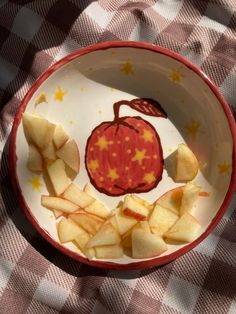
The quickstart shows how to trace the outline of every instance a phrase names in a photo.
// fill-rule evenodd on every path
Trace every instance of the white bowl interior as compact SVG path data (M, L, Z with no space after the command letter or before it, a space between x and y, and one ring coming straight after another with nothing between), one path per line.
M202 225L202 233L206 229L216 214L223 202L231 180L233 143L231 133L225 113L217 98L205 81L192 70L178 61L163 54L136 48L128 47L126 48L112 48L95 51L75 59L61 67L44 81L30 100L26 108L26 112L35 112L44 116L53 122L62 124L70 137L75 139L79 147L81 160L81 171L74 181L81 189L89 180L84 163L86 142L93 129L104 121L112 121L114 117L113 110L113 104L120 100L129 100L140 97L153 98L159 102L168 115L168 119L158 118L145 115L124 106L120 109L120 116L140 116L152 124L156 129L160 137L165 161L181 142L185 142L191 147L198 157L200 165L200 171L194 182L201 186L202 190L210 193L210 197L201 197L193 213ZM32 189L30 181L36 175L27 170L26 164L28 153L28 145L25 138L21 122L16 135L17 175L22 194L28 207L40 226L46 230L52 238L58 241L55 219L51 212L40 206L40 194L48 194L42 176L40 191ZM179 185L173 182L164 168L163 178L156 188L140 196L152 203L165 192ZM94 189L95 196L112 210L124 196L116 197L108 196ZM59 85L66 93L62 102L54 99L54 94ZM43 91L46 95L49 103L42 103L35 108L35 100ZM128 263L137 261L125 256L113 262L119 263ZM169 250L162 255L168 255L184 245L169 245ZM64 245L73 251L78 252L77 248L72 244Z

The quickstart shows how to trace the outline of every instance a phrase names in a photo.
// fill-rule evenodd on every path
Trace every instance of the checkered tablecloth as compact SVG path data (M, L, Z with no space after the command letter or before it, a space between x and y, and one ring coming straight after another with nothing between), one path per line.
M37 234L23 214L12 191L8 169L8 138L16 111L23 97L38 76L58 59L81 47L103 41L118 40L131 40L144 41L172 49L196 64L213 80L230 104L236 107L236 0L156 0L102 0L98 1L88 0L40 0L36 1L18 0L13 1L0 0L0 103L1 107L0 128L1 169L0 174L0 314L87 313L99 314L118 313L163 313L236 314L236 198L233 202L218 226L210 236L193 250L177 260L161 267L143 271L109 271L105 269L96 269L74 261L58 252Z

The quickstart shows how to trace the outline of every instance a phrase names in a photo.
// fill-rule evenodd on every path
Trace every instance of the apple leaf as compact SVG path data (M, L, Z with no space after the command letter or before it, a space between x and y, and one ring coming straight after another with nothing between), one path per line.
M133 109L142 113L146 115L158 117L168 118L166 113L158 102L152 99L146 98L137 98L135 99L134 99L129 102L129 106Z

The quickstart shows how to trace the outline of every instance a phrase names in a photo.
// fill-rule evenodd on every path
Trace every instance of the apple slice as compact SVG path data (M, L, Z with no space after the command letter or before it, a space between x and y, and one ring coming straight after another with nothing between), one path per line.
M132 229L129 230L129 231L125 233L122 237L122 242L121 242L124 249L126 249L131 250L132 248Z
M161 236L167 231L168 231L171 226L179 219L179 216L166 208L161 206L162 205L157 204L154 209L149 219L149 224L152 232Z
M182 200L183 192L184 187L182 186L180 187L178 187L167 192L158 199L155 203L156 204L158 204L168 209L174 213L178 215L179 215L179 212Z
M63 212L58 210L52 210L55 217L57 219L63 215Z
M68 187L70 183L70 181L66 174L65 169L65 165L63 161L64 160L58 159L51 164L52 165L47 166L47 171L51 182L55 192L57 196L64 192Z
M131 217L137 220L145 220L149 214L149 209L148 209L144 206L138 202L134 200L131 196L127 195L126 194L122 208L123 206L122 210L124 215Z
M153 209L153 205L148 202L135 194L131 194L131 196L134 200L147 208L147 209L151 210Z
M87 183L87 184L84 185L83 191L88 194L92 196L93 196L93 193L91 185Z
M180 215L182 215L186 212L192 213L191 212L191 211L198 198L199 194L201 188L195 184L190 182L186 184L183 190L183 195L180 208Z
M76 144L75 140L71 140L67 142L60 148L60 149L56 151L56 155L60 158L73 170L77 173L79 172L80 166L80 156L77 144Z
M99 217L86 213L79 213L75 214L70 214L69 217L71 219L81 227L88 232L94 235L99 229L104 222L104 220Z
M43 157L47 160L53 161L57 159L56 156L54 145L52 141L51 140L45 148L41 149L41 153Z
M52 140L55 128L55 124L51 123L46 119L42 117L32 114L26 112L26 113L23 114L23 123L26 129L27 129L27 133L30 137L34 144L40 148L42 148L47 147L50 141Z
M57 124L55 128L54 134L53 137L53 141L57 149L59 148L66 143L69 138L69 137L62 126L59 124Z
M116 245L111 245L101 246L95 247L95 254L96 258L101 259L115 259L119 258L123 256L123 249L121 245L119 244L114 244Z
M75 184L71 183L67 189L64 192L62 196L64 198L78 205L79 207L84 208L88 206L94 202L95 200L95 198L94 198L78 188Z
M27 163L27 168L31 171L42 171L43 169L43 160L39 152L35 146L33 145L29 145L29 151Z
M129 216L127 216L122 212L121 208L117 208L117 210L115 214L116 219L117 223L117 228L119 232L120 235L124 235L127 232L133 227L137 224L138 220L135 219Z
M173 241L187 243L191 242L195 239L198 234L201 227L199 223L192 215L187 212L182 215L172 227L164 234L164 238L169 241L169 239L172 243Z
M102 218L106 218L108 217L110 213L108 209L106 208L104 204L103 204L97 200L95 200L95 201L83 209L87 212L93 214Z
M65 213L70 213L74 212L79 209L78 205L75 204L67 200L63 199L59 197L48 196L46 195L41 195L41 205L49 209L54 210L58 210Z
M84 254L85 254L86 248L86 246L91 237L86 231L81 228L84 231L82 232L76 236L73 240L75 243Z
M196 176L198 172L199 168L198 160L190 148L185 144L179 144L178 147L176 157L176 174L174 180L176 182L187 182L193 180Z
M113 245L117 244L121 242L121 239L119 234L112 224L108 223L109 224L103 224L102 226L95 235L91 238L87 244L87 247L88 249L94 247L108 245Z
M57 226L57 228L59 239L61 243L64 243L72 241L79 235L84 233L84 230L77 225L71 221L63 217L59 222Z
M132 257L135 258L141 259L142 258L149 258L157 256L161 254L167 250L167 245L162 238L158 235L150 233L145 230L141 228L134 228L132 232Z

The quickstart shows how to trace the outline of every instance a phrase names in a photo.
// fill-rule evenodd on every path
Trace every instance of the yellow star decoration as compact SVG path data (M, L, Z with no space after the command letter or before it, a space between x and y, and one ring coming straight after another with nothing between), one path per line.
M82 91L83 93L85 89L82 85L80 88L81 93Z
M134 72L133 65L129 62L124 63L121 67L121 72L125 75L130 75L134 74Z
M108 145L110 145L114 142L110 141L107 141L106 137L104 136L100 136L102 137L98 137L98 140L96 144L94 145L97 145L99 147L100 151L106 150L108 149Z
M147 182L149 184L153 183L156 179L154 175L154 174L153 170L152 172L146 173L144 177L145 182Z
M185 126L185 128L188 134L191 136L192 140L195 140L196 136L199 131L200 125L200 123L196 121L192 121L191 123Z
M145 142L153 142L153 135L149 130L145 129L144 128L143 133L141 137L144 139Z
M98 168L99 167L98 160L90 160L90 162L88 164L88 169L93 172L97 172L96 171Z
M58 88L54 94L54 100L63 101L64 97L66 93L66 92L62 90L60 86L58 86Z
M146 150L145 149L141 150L135 149L136 152L133 158L132 157L132 161L138 161L139 165L141 165L144 159L150 158L144 154L146 154Z
M47 103L48 103L47 97L45 93L44 92L40 94L35 100L35 107L40 104L44 102Z
M180 83L183 77L183 75L179 70L173 69L171 72L169 77L172 82L176 83Z
M231 167L231 165L225 162L221 164L218 164L218 169L219 173L223 174L227 173L225 174L229 174Z
M110 168L108 173L107 177L111 179L111 181L113 181L119 178L119 174L118 176L116 168Z
M40 188L42 185L41 181L39 176L34 176L29 180L28 181L31 185L33 190L40 192L41 192L40 189Z

